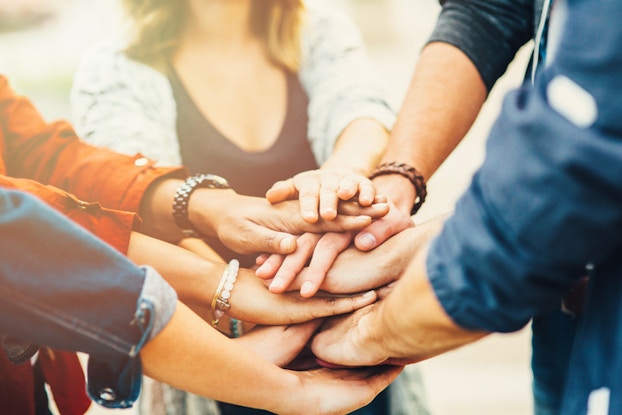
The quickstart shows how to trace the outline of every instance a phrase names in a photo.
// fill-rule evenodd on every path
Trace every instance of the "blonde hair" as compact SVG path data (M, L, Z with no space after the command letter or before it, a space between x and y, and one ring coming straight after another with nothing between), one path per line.
M167 67L167 61L177 46L186 13L185 2L177 0L122 0L129 18L134 22L129 44L125 50L126 55L130 58L149 65L157 69L165 71ZM251 12L252 31L263 40L266 54L272 62L293 72L298 72L301 59L301 34L305 11L304 0L254 0Z

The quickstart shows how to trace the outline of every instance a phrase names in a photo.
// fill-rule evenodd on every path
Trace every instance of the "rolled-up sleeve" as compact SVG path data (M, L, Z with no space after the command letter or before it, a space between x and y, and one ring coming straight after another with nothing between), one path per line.
M433 242L427 261L428 274L436 295L447 312L456 323L465 328L504 332L519 329L535 314L559 306L560 295L566 287L582 275L587 263L606 268L608 259L615 257L622 243L622 156L622 101L618 98L622 92L622 29L612 19L622 14L622 6L618 1L604 0L599 2L574 1L568 12L565 35L551 64L537 77L535 88L525 88L509 94L489 137L486 160L475 176L469 189L456 205L455 215L447 222L440 236Z
M496 81L505 71L508 65L513 59L520 47L527 43L533 37L534 29L534 15L533 0L465 0L447 0L441 2L443 6L436 26L427 42L442 42L452 44L462 50L476 66L488 90L492 89Z
M100 403L118 407L129 406L137 397L140 386L141 367L138 355L143 345L165 326L174 312L177 297L173 289L152 269L137 267L115 250L34 197L22 192L0 189L0 331L5 339L9 337L23 342L60 349L84 352L92 356L89 365L89 390L92 397Z
M310 99L308 111L309 117L308 135L318 164L323 164L330 156L334 150L335 143L344 130L356 119L365 118L373 119L388 130L392 129L396 118L396 113L390 102L386 86L382 83L369 58L361 32L347 15L330 4L319 2L311 2L308 6L308 20L303 36L303 54L299 77Z

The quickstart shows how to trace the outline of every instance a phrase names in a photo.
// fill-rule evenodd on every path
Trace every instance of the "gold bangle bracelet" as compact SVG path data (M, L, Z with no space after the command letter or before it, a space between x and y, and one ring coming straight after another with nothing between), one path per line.
M211 303L211 311L212 325L215 326L218 324L220 319L230 307L229 301L239 270L239 261L233 258L226 266L214 296Z

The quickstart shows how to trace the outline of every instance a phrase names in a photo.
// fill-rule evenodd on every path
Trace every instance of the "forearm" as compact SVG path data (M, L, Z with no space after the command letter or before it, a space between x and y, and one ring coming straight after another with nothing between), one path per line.
M454 46L440 42L427 45L422 53L396 124L391 134L388 147L382 158L382 162L398 161L414 166L425 179L429 179L466 134L477 116L487 96L486 88L476 68L466 55ZM410 211L415 197L414 191L404 192L405 188L413 188L407 179L397 175L377 177L374 181L382 194L386 194L400 207Z
M179 241L183 236L181 230L174 221L173 214L173 203L176 193L184 181L174 178L166 177L153 183L146 191L141 202L139 213L144 222L141 228L141 232L154 237L168 241ZM206 236L216 236L216 224L211 221L219 215L215 211L215 204L223 205L230 203L223 199L224 194L235 194L234 190L224 189L207 189L196 187L188 199L188 218L192 224L200 229L202 234Z
M137 264L148 264L157 270L175 289L181 301L191 305L201 305L208 308L215 292L219 281L226 264L214 261L210 261L188 250L139 233L134 232L131 237L127 257Z
M383 349L382 354L391 358L405 359L409 361L418 361L429 358L444 352L474 341L486 335L486 332L467 331L456 325L447 314L438 300L427 278L425 266L427 248L421 251L410 264L390 295L384 300L379 313L373 315L368 331L371 337L370 341Z
M277 404L288 396L295 396L297 378L286 371L282 370L262 359L253 352L227 339L209 326L182 304L178 304L177 310L170 323L161 333L143 348L141 355L145 374L178 388L221 401L230 402L245 406L256 407L274 411L280 408Z
M339 137L335 145L334 151L331 156L322 166L322 168L346 169L360 174L367 177L378 163L387 144L389 135L387 130L378 122L370 118L361 118L352 122L343 132Z

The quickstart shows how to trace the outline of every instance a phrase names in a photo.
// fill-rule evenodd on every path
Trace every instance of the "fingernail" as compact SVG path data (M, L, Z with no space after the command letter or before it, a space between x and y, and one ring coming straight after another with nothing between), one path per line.
M365 298L369 298L375 296L375 292L376 291L372 290L367 292L361 297Z
M284 281L281 277L275 277L271 283L269 288L272 289L278 289L283 287Z
M359 234L359 239L358 241L364 248L369 249L373 248L376 246L377 242L375 237L370 233L365 232L360 235Z
M302 213L303 218L308 221L312 221L316 220L316 212L312 210L307 210Z
M295 248L295 239L292 237L287 237L283 239L282 239L280 244L280 248L282 251L282 253L288 253L292 252Z
M304 295L312 294L314 290L314 285L309 281L305 281L301 287L300 292L303 296Z
M255 269L255 274L258 276L260 276L263 272L267 265L263 264L259 266Z
M330 217L335 217L337 216L337 212L334 209L330 208L326 208L321 211L321 214L323 218Z

